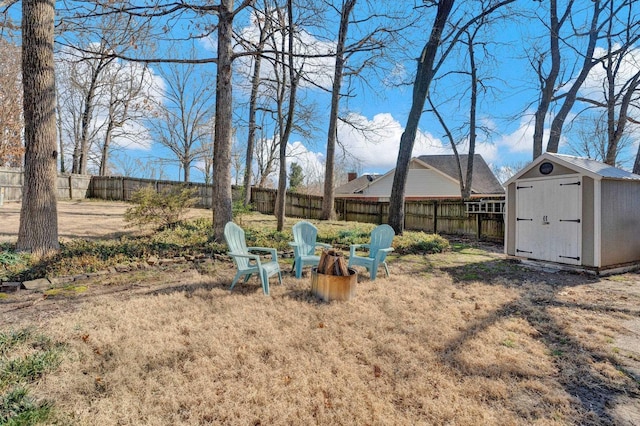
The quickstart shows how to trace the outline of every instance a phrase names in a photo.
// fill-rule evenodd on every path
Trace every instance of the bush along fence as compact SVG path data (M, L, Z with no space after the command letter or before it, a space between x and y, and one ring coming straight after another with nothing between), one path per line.
M458 199L440 200L405 201L405 228L432 233L471 235L480 238L502 241L504 237L504 216L500 213L468 214L464 202ZM212 208L212 186L202 183L186 183L173 181L119 177L107 177L63 174L58 177L58 199L76 199L93 198L122 201L130 201L133 193L144 186L153 186L158 192L172 186L185 186L198 189L198 207ZM335 209L338 220L380 224L388 222L389 203L348 199L335 199ZM319 220L322 210L322 196L288 192L286 198L285 216ZM4 201L20 201L22 192L23 174L21 169L0 168L0 189L4 194ZM251 201L254 210L266 214L273 214L276 201L277 190L267 188L252 188ZM232 196L235 202L242 199L242 187L232 186Z

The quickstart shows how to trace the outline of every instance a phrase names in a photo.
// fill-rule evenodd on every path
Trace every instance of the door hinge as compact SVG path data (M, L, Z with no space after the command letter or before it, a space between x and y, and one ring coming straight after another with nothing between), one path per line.
M531 218L516 218L517 221L533 221L533 219Z
M575 185L580 186L581 184L581 183L579 180L578 182L568 183L562 183L558 185L563 186L568 186Z
M563 256L559 255L560 258L572 259L578 261L580 261L580 257Z
M528 251L517 249L516 248L516 252L521 253L527 253L531 254L533 253L532 251Z
M533 186L516 186L516 189L528 189L533 188Z
M563 222L568 222L581 223L581 219L577 219L565 220L561 219L558 221Z

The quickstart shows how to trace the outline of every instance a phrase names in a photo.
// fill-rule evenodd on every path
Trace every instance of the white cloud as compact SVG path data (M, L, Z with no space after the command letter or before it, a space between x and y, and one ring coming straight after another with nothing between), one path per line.
M351 114L348 119L355 124L358 128L342 123L338 127L338 139L350 155L359 161L364 171L384 173L395 167L399 150L400 140L405 128L389 113L381 113L375 115L371 120L359 114ZM418 130L412 156L435 154L448 154L452 152L448 145L429 133Z
M500 151L515 154L527 154L532 155L533 149L534 123L530 114L524 114L521 119L517 129L510 133L504 134L495 141L496 148Z

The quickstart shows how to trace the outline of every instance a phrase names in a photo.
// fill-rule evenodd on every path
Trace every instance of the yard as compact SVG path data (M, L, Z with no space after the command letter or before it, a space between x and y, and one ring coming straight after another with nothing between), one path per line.
M49 423L100 425L133 424L157 425L236 424L406 425L411 424L558 424L640 424L640 324L640 276L634 272L605 278L529 269L504 257L501 246L451 239L451 250L444 253L392 255L389 276L370 281L366 271L360 270L355 298L348 302L321 303L311 295L308 270L299 281L290 274L291 259L282 258L283 286L271 280L271 297L265 297L256 278L227 291L235 271L232 264L223 260L163 264L89 277L42 292L19 291L0 298L0 363L5 371L11 362L46 350L56 355L55 367L36 375L27 387L36 404L49 403ZM275 227L274 218L254 214L242 220L245 228ZM5 238L12 217L4 207L0 208ZM0 390L5 394L9 375L2 371ZM104 232L112 236L122 227L116 223ZM96 216L90 228L95 230L100 219ZM106 212L110 203L101 203L100 211ZM66 234L63 217L61 212L61 234Z

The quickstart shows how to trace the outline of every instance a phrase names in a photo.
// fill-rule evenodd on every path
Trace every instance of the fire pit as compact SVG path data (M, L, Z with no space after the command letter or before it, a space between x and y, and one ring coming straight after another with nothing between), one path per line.
M357 273L355 269L347 267L347 263L342 253L332 250L324 250L322 254L317 268L312 268L311 279L311 290L314 295L327 302L334 300L339 300L343 301L350 300L355 296L355 288L357 281Z

